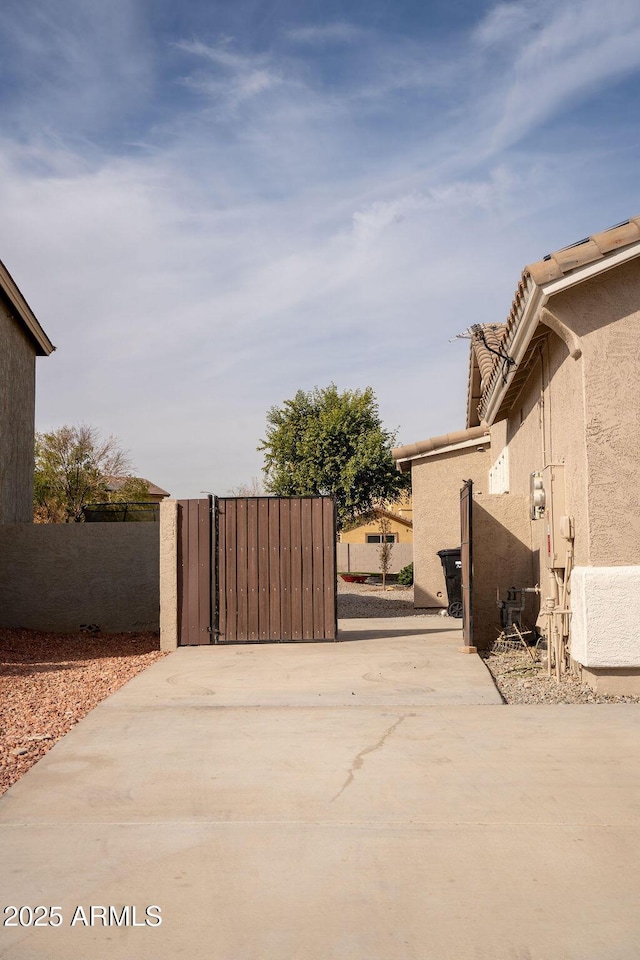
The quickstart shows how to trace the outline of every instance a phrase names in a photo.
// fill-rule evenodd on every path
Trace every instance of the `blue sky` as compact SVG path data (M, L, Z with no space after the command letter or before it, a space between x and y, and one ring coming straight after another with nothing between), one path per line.
M637 196L640 86L640 7L635 0L492 2L252 0L108 0L5 0L0 34L0 254L58 350L38 363L37 428L85 422L119 438L141 474L183 498L208 489L221 495L260 473L265 412L300 389L334 382L341 388L374 387L386 427L397 428L401 444L464 427L468 342L450 340L472 323L504 321L523 266L562 246L640 213Z

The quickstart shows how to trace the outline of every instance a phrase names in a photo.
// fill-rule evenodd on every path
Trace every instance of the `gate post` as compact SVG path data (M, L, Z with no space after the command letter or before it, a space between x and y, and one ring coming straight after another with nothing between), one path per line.
M464 646L458 648L460 653L477 653L477 648L473 643L473 480L464 481L464 485L460 492L461 548L461 575L463 618L463 634Z
M160 646L163 651L175 650L178 645L178 546L177 540L178 530L178 502L174 499L165 499L160 504Z

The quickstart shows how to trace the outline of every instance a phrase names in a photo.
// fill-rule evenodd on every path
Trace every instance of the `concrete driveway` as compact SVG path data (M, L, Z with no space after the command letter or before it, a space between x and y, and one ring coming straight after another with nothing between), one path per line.
M0 800L1 907L58 907L37 925L28 909L0 931L0 956L17 960L174 960L555 960L636 960L640 942L640 713L636 705L504 707L480 659L459 654L459 625L436 617L344 622L341 643L184 648L157 663L96 709Z

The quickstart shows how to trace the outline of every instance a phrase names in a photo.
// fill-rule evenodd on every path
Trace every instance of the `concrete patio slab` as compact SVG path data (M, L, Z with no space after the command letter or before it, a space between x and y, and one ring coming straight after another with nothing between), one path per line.
M158 662L90 714L0 800L0 905L60 907L61 925L0 927L0 957L12 960L174 960L439 960L636 960L640 939L640 710L636 704L509 707L480 700L482 676L488 694L494 687L480 660L455 654L461 638L449 627L427 635L406 617L403 635L375 636L353 643L184 649ZM437 702L434 695L459 697L466 688L471 703Z
M406 617L341 621L338 643L244 644L180 648L172 657L159 663L153 673L147 671L126 687L119 696L132 698L135 702L168 700L226 706L329 706L374 705L499 704L503 702L480 658L459 655L460 635L459 621L437 616Z

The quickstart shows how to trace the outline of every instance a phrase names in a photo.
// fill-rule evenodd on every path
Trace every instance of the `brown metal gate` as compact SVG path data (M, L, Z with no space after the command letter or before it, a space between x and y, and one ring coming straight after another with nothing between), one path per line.
M473 480L466 480L460 492L461 551L462 599L463 615L463 634L465 646L473 646L472 578L473 574L472 535Z
M337 636L336 575L336 523L334 502L329 498L275 498L271 497L211 498L207 500L178 501L178 569L179 645L219 642L264 642L318 640L335 640Z

